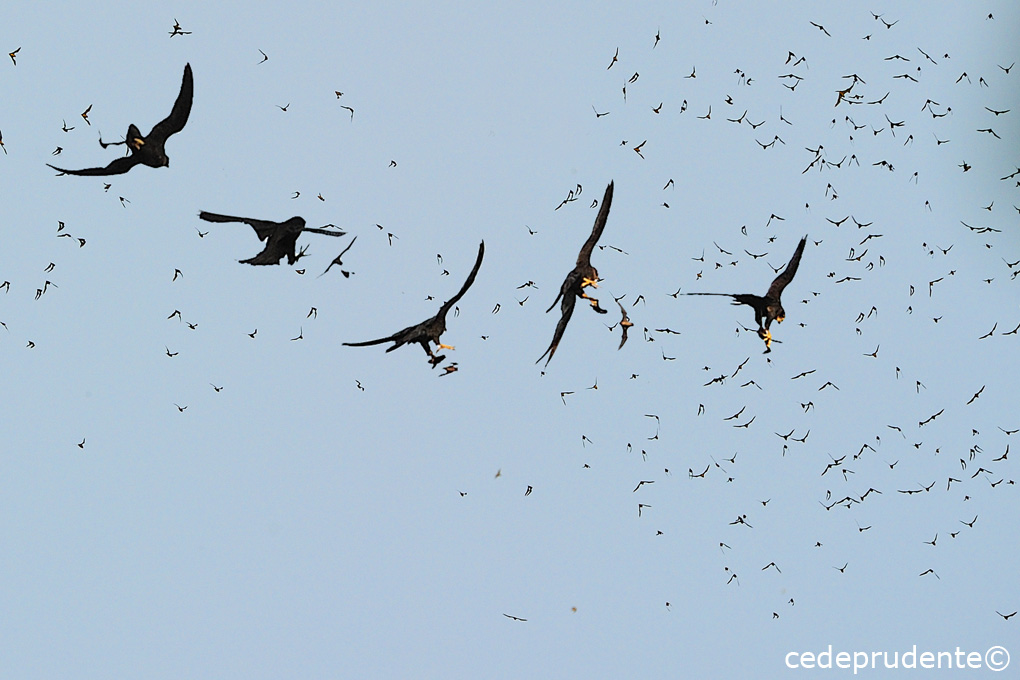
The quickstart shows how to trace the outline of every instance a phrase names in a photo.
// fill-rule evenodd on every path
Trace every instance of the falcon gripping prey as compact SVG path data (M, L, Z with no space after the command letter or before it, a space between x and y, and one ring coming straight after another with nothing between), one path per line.
M760 296L752 294L690 293L686 295L706 295L725 296L733 298L733 304L738 305L745 304L751 306L755 311L755 318L758 325L758 334L766 343L766 353L771 351L772 336L769 329L773 320L781 323L785 318L785 311L781 303L781 295L786 286L792 281L796 273L807 239L806 235L799 243L786 268L774 279L765 296Z
M283 222L277 222L224 215L202 211L199 215L200 219L211 222L239 222L247 224L253 228L261 241L267 241L264 249L255 256L239 262L254 265L278 265L285 255L288 259L288 264L292 265L305 255L306 248L295 254L296 239L303 231L337 237L343 236L346 232L305 227L305 220L297 215Z
M419 343L428 355L433 368L446 358L442 355L437 356L433 351L429 343L434 343L438 349L445 349L454 350L453 346L442 344L440 338L446 329L446 315L463 296L473 283L482 262L484 254L484 240L479 247L476 262L462 287L451 299L444 303L435 316L418 324L406 328L386 337L368 341L348 343L342 345L354 347L375 345L390 342L395 343L385 351L390 352L405 344L414 343Z
M561 286L558 296L547 311L551 311L558 301L561 306L561 317L555 329L551 344L536 363L547 356L546 367L553 357L567 325L573 313L577 298L587 299L597 313L605 314L607 312L599 306L598 300L587 295L583 290L589 286L596 288L599 279L597 270L591 265L590 257L605 227L612 201L614 185L611 180L607 188L590 236L581 248L574 269L569 272Z
M182 130L187 122L192 108L193 92L193 78L190 64L186 64L179 94L168 117L155 125L147 136L142 136L140 130L133 124L129 125L125 140L120 142L105 143L100 139L101 147L124 144L130 149L130 155L116 159L105 167L88 168L77 170L63 169L47 164L62 174L90 176L106 176L126 173L136 165L141 164L156 168L169 166L169 160L165 152L165 143L170 136Z

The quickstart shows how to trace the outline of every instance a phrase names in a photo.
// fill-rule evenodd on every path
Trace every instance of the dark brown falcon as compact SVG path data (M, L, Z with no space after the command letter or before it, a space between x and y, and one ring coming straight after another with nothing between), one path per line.
M430 342L435 344L438 349L445 349L454 350L453 346L442 344L440 339L446 328L446 315L463 296L473 283L482 262L484 254L484 240L479 247L475 264L462 287L452 298L445 302L434 317L415 325L406 328L386 337L368 341L348 343L342 344L353 347L374 345L389 342L395 343L385 351L390 352L405 344L416 343L420 344L429 357L429 361L434 367L446 357L435 354L430 346Z
M193 78L190 64L186 64L179 94L168 117L155 125L147 136L142 136L140 130L133 124L129 125L125 140L121 142L105 143L99 140L102 147L125 144L130 151L130 155L116 159L105 167L88 168L77 170L63 169L47 164L52 168L63 174L93 176L102 176L126 173L136 165L141 164L156 168L169 166L169 160L165 152L165 143L170 136L182 130L187 122L192 108L193 92Z
M806 242L806 235L799 243L787 266L773 281L765 296L750 294L690 293L686 295L708 295L725 296L733 298L733 304L738 305L745 304L751 306L755 311L755 317L758 324L758 335L766 342L766 353L770 351L772 337L769 329L773 320L781 323L785 318L785 313L781 301L781 295L786 286L792 281L796 273Z
M344 236L346 232L305 227L305 220L297 215L283 222L277 222L224 215L202 211L198 214L201 219L211 222L239 222L247 224L253 228L261 241L267 241L264 249L253 257L239 262L254 265L272 265L279 264L285 255L289 264L293 264L305 254L305 249L295 254L297 237L303 232L316 233L336 237Z
M611 180L607 188L590 236L580 250L574 269L569 272L564 281L557 297L547 311L551 311L558 301L561 306L561 318L557 324L551 344L536 363L547 356L546 367L554 354L573 313L577 297L588 300L597 313L605 314L607 312L599 306L598 300L587 295L583 290L589 286L596 288L599 279L597 270L591 265L590 257L605 227L612 201L614 185Z

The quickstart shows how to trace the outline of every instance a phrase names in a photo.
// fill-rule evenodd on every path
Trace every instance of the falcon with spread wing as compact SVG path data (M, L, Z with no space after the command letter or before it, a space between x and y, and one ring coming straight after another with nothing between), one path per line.
M597 270L591 265L590 259L594 248L601 236L606 224L612 201L614 184L611 180L607 188L590 236L581 248L574 268L568 274L562 284L558 296L547 311L551 311L558 301L561 307L561 318L557 324L551 344L536 363L547 356L546 367L556 350L574 310L577 298L587 299L597 313L605 314L606 310L600 308L598 300L587 295L583 290L588 287L596 288L599 279Z
M305 255L306 248L295 254L296 240L301 233L308 232L337 237L343 236L346 232L305 227L305 220L297 215L283 222L279 222L224 215L202 211L199 215L200 219L211 222L238 222L247 224L253 228L261 241L267 241L264 249L253 257L239 262L254 265L278 265L285 255L288 259L288 264L292 265Z
M769 329L773 320L780 323L785 319L785 311L781 302L781 295L786 286L792 281L797 271L807 239L806 235L799 243L794 253L786 267L773 281L765 296L750 294L690 293L686 295L711 295L732 297L734 305L747 304L755 310L755 318L758 325L758 334L766 343L766 353L770 351L772 337Z
M162 167L169 167L169 160L165 152L165 143L170 136L182 130L187 122L191 111L193 98L193 77L190 64L186 64L179 94L168 117L155 125L147 136L142 136L140 130L133 124L129 125L125 140L120 142L104 143L100 138L100 143L103 148L114 145L125 144L130 151L130 155L116 159L105 167L88 168L77 170L63 169L47 164L62 174L90 176L106 176L126 173L135 166L139 164L157 168Z
M390 352L406 344L419 343L429 357L429 361L434 367L443 360L446 356L437 356L430 346L430 342L435 344L437 349L445 349L454 350L453 346L442 344L440 339L446 328L446 317L448 313L467 291L473 283L478 272L484 256L484 240L479 247L476 261L464 284L456 294L441 306L437 314L431 318L418 324L408 327L389 336L373 340L342 344L353 347L374 345L389 342L395 343L385 351Z

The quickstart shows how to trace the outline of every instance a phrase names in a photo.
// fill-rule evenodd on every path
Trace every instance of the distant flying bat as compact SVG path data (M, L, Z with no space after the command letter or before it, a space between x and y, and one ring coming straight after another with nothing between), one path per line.
M626 311L620 302L617 299L617 303L621 311L622 317L618 325L621 327L622 335L618 350L621 349L628 339L628 329L633 326Z
M596 312L605 314L606 310L599 307L598 300L590 297L584 293L584 288L590 286L595 288L599 279L597 270L591 265L590 258L593 250L603 232L610 210L613 194L614 184L611 180L606 189L600 209L595 221L591 234L580 250L575 267L569 272L561 286L558 296L547 311L551 311L558 301L561 306L561 318L557 324L551 344L536 363L547 356L546 367L553 356L573 313L577 297L588 300Z
M806 235L799 243L787 266L774 280L764 297L752 294L687 293L687 295L710 295L727 296L733 298L735 305L746 304L754 308L758 325L758 334L766 343L766 352L771 351L770 347L772 339L769 328L772 321L782 322L785 318L785 311L781 303L781 295L786 286L792 281L796 273L807 239Z
M463 286L451 299L444 303L435 316L418 324L406 328L386 337L368 341L349 343L342 343L346 346L367 346L390 342L395 343L385 351L390 352L405 344L414 343L420 344L428 356L433 367L443 360L444 356L436 356L430 346L430 341L436 345L438 349L455 349L451 346L442 344L439 338L446 329L446 315L463 296L473 283L482 262L484 254L484 241L480 243L476 261Z
M822 31L826 36L831 37L831 34L821 25L814 22L809 22L810 24L815 27Z
M247 224L253 228L261 241L267 241L264 250L253 257L239 262L254 265L270 265L279 264L283 257L287 256L289 264L293 264L305 254L304 250L296 254L295 250L297 237L303 232L317 233L337 237L344 236L345 232L305 227L305 220L297 215L283 222L277 222L224 215L202 211L199 215L200 219L211 222L239 222Z
M155 125L147 136L143 137L134 123L129 126L125 140L121 142L106 143L100 142L102 147L124 144L130 149L131 155L116 159L104 168L89 168L78 170L61 169L51 165L48 166L63 174L93 176L102 176L126 173L137 164L141 164L156 168L169 166L169 160L165 152L165 143L170 136L182 130L187 122L192 107L193 93L193 77L190 64L186 64L179 94L168 117ZM82 115L87 121L87 110Z
M175 18L173 29L169 34L171 38L177 35L189 35L193 32L189 31L183 31L182 27Z
M355 236L345 249L335 258L331 262L327 268L319 277L324 276L334 264L342 267L342 263L341 259L352 246L357 237ZM351 273L341 270L341 272L347 279Z

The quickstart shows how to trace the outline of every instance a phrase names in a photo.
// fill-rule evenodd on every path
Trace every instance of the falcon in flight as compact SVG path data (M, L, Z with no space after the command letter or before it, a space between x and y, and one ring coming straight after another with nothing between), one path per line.
M595 221L591 234L580 250L574 269L569 272L561 286L558 296L547 311L551 311L558 301L561 306L561 318L557 324L551 344L536 363L547 356L546 367L555 352L572 315L577 298L587 299L597 313L603 314L607 312L599 306L598 300L587 295L583 290L590 286L596 289L599 278L597 270L591 265L590 258L593 250L603 232L611 206L614 186L612 180L607 187L600 209Z
M445 302L434 317L415 325L406 328L386 337L367 341L348 343L342 345L355 347L375 345L390 342L395 343L385 351L390 352L405 344L416 343L420 344L428 356L433 368L446 358L442 355L437 356L430 346L430 342L434 343L438 349L445 349L454 350L453 346L442 344L440 338L446 329L446 315L463 296L473 283L482 262L484 254L484 240L479 247L476 261L463 286L452 298Z
M247 224L253 228L261 241L266 241L265 247L258 255L239 262L254 265L270 265L279 264L284 256L287 256L288 264L292 265L305 255L306 248L295 254L297 237L303 232L316 233L336 237L344 236L346 232L305 227L305 220L297 215L283 222L277 222L224 215L202 211L199 215L200 219L211 222L239 222Z
M192 108L193 92L193 78L190 64L186 64L179 94L168 117L155 125L147 136L142 136L140 130L133 124L129 125L125 140L120 142L104 143L100 138L100 143L103 148L114 145L125 144L130 151L130 155L116 159L105 167L88 168L77 170L63 169L47 164L62 174L93 176L106 176L126 173L136 165L141 164L156 168L169 166L169 160L165 152L165 143L170 136L182 130L187 122Z
M785 318L785 311L781 303L781 295L786 286L792 281L796 273L807 239L807 235L800 241L786 268L774 279L765 296L750 294L690 293L686 295L711 295L732 297L734 305L747 304L755 310L755 318L758 325L758 335L766 343L766 353L770 352L772 337L769 329L773 320L781 323Z

